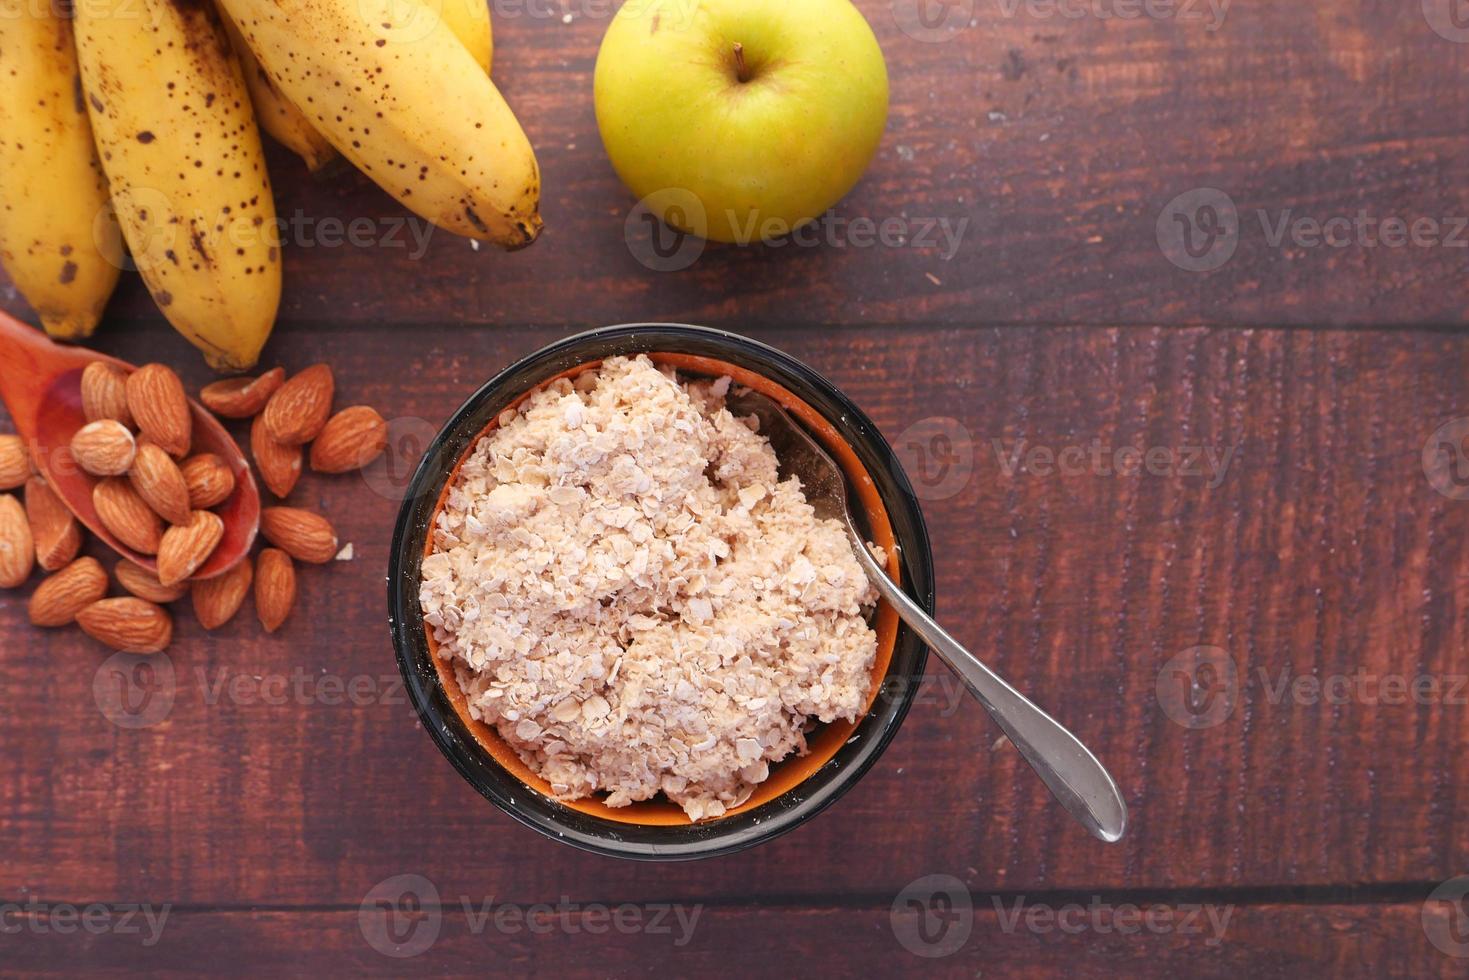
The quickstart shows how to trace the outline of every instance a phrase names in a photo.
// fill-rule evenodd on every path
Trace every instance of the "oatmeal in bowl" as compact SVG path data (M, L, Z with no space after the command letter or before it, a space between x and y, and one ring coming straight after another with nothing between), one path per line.
M398 652L414 703L441 748L481 792L532 826L585 847L638 857L690 857L732 849L788 829L832 800L876 758L905 714L924 651L866 579L840 522L818 519L753 418L739 418L726 408L725 395L747 386L777 398L840 459L879 560L921 600L931 602L927 538L906 480L870 423L798 364L741 337L697 328L652 326L595 331L540 352L488 385L455 418L421 465L401 519L390 587Z
M738 419L723 405L731 378L680 380L675 370L640 356L612 358L573 379L560 378L505 414L462 463L434 524L420 591L424 617L475 718L490 724L562 801L604 794L607 807L618 808L663 794L694 820L717 817L747 801L774 764L807 751L805 731L812 722L854 721L866 707L878 637L868 621L878 595L854 557L840 521L816 519L796 477L781 478L772 446L749 419Z

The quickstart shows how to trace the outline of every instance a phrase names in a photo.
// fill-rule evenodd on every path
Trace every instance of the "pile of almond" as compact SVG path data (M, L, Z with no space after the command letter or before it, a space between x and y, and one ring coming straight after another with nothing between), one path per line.
M0 492L23 488L24 504L11 493L0 493L0 589L23 586L37 565L48 574L29 599L28 614L34 626L61 627L74 622L95 639L117 650L143 654L162 651L172 640L173 620L164 606L191 594L196 617L205 629L218 629L235 616L253 585L257 615L264 629L273 633L288 618L296 598L295 560L320 564L348 555L327 518L305 509L282 506L261 508L260 532L269 543L253 562L248 555L226 573L205 580L189 581L216 550L224 534L224 521L212 511L235 493L235 476L227 461L211 453L192 454L192 417L180 378L166 366L151 363L129 374L102 362L92 362L81 376L81 397L86 423L73 436L69 448L77 466L97 479L92 500L101 522L118 540L137 553L156 557L157 574L124 558L112 572L127 596L108 598L109 577L97 559L78 556L84 540L79 523L33 467L20 437L0 434ZM235 378L206 385L199 398L213 412L227 419L251 419L251 454L263 485L279 498L285 498L298 482L307 445L313 471L342 474L369 464L386 449L387 422L372 407L356 406L331 414L336 382L328 366L314 365L288 380L280 367L255 378Z

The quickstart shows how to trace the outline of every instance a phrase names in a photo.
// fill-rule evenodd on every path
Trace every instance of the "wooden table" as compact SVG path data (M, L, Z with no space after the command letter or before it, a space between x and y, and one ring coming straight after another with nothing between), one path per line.
M393 453L366 478L305 479L292 500L334 515L354 560L302 571L302 602L285 630L265 637L249 615L207 636L180 609L172 708L152 727L122 728L99 712L93 681L108 654L74 631L39 633L24 625L24 592L1 596L0 900L44 908L0 918L3 971L401 975L417 973L835 975L1464 975L1463 910L1427 896L1462 892L1469 866L1469 501L1442 454L1468 427L1465 271L1469 271L1469 44L1440 1L1361 4L1235 0L1219 23L1207 7L957 1L933 37L898 27L905 1L862 0L892 70L892 119L878 159L837 215L899 222L904 241L865 246L849 233L817 247L710 247L685 271L649 270L624 236L631 204L602 155L589 94L603 7L496 6L496 74L535 142L544 171L546 235L529 251L500 255L439 232L417 247L396 205L354 173L314 182L287 153L270 154L280 214L291 221L283 312L267 363L335 365L341 403L370 402L397 420ZM1105 847L1070 822L942 666L932 665L916 706L881 763L829 812L790 835L736 857L656 867L584 855L525 830L477 796L440 756L403 701L385 622L384 571L403 470L429 433L491 372L552 339L595 324L642 319L685 320L732 328L790 350L848 390L904 452L938 544L939 612L959 638L1076 730L1115 773L1133 815L1127 838ZM133 279L123 281L97 345L123 358L180 363L194 388L208 376ZM402 960L379 953L363 929L401 874L427 878L440 898L404 919L410 944L439 929L430 949ZM128 902L170 907L156 943L142 914L120 921ZM963 232L951 256L921 231L943 220ZM330 244L350 220L365 216L366 245ZM1388 218L1423 233L1394 247ZM95 930L67 916L95 902Z

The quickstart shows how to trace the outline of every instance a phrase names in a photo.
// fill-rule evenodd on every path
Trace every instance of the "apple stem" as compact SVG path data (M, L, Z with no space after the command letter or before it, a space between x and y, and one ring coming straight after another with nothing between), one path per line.
M748 71L743 52L743 45L739 42L734 42L733 49L737 80L742 83L749 81Z

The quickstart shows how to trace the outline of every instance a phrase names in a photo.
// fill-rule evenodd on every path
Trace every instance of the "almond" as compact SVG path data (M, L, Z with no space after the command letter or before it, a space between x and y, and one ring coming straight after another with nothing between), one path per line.
M297 446L286 446L275 441L266 431L264 415L258 415L252 424L251 433L251 453L261 477L267 488L276 496L283 499L288 496L300 477L302 466L302 449Z
M81 396L84 415L89 422L110 419L129 427L133 426L133 418L128 406L126 387L126 375L118 368L100 361L93 361L84 369L81 379Z
M191 513L191 496L188 485L179 467L167 453L153 443L145 443L138 448L135 461L128 474L131 485L141 498L168 524L188 524Z
M141 554L150 555L157 553L163 531L162 520L136 492L128 481L120 478L108 478L99 482L93 490L93 504L104 527L126 547Z
M55 571L65 566L75 559L82 545L81 529L73 514L40 476L33 476L27 482L25 492L25 506L35 547L37 561L45 571Z
M311 447L310 462L313 470L324 473L343 473L362 468L382 454L388 442L388 424L376 410L368 406L353 406L339 412L327 422Z
M222 519L211 511L192 511L189 522L170 527L163 533L157 555L158 579L165 586L171 586L192 576L212 554L222 538L224 527Z
M304 509L289 507L263 508L260 518L260 531L270 542L296 559L311 563L323 563L331 561L337 552L337 535L332 525L325 517Z
M270 399L262 414L267 432L273 440L284 445L295 446L306 443L315 438L327 421L334 393L334 379L330 368L322 363L307 368L284 383Z
M77 623L89 636L118 651L143 654L160 652L168 646L172 637L173 622L168 613L158 605L136 597L119 597L99 600L82 609L76 616Z
M187 455L192 439L192 419L188 403L181 381L171 369L161 364L149 364L137 370L127 379L126 388L128 407L141 433L176 459Z
M259 413L283 383L285 374L284 369L277 367L258 377L241 377L222 380L209 384L201 390L200 399L206 407L221 416L234 419L249 418Z
M87 423L75 433L70 444L71 454L84 471L95 476L117 476L125 474L131 466L137 451L137 446L133 434L120 422L108 419Z
M0 490L10 490L23 486L32 474L29 457L23 441L18 435L0 435Z
M192 588L192 600L196 617L203 628L213 630L222 626L235 616L249 592L254 574L251 559L247 556L226 572L212 578L195 582Z
M107 573L96 560L90 557L83 557L74 561L61 570L43 580L31 597L28 606L30 622L37 627L59 627L71 623L82 609L105 597L108 586Z
M3 494L0 498L0 588L13 588L21 585L28 579L35 564L35 547L30 525L23 507L15 495Z
M190 586L188 582L177 583L171 586L163 586L156 574L124 558L114 567L114 575L121 586L132 595L156 603L164 604L175 601L189 592Z
M267 548L262 550L258 558L255 580L255 602L258 619L267 633L274 633L288 617L295 603L297 590L294 566L290 556L284 551L274 548Z
M188 491L190 506L194 509L209 509L229 499L235 488L236 482L231 468L220 456L210 453L203 453L190 458L179 467Z

